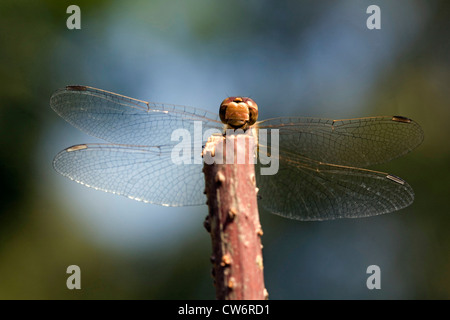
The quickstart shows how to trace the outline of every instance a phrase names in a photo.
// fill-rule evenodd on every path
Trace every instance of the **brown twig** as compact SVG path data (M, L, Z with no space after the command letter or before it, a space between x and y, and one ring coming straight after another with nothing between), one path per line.
M239 300L262 299L267 299L267 292L264 285L261 237L262 231L259 219L256 195L254 164L247 160L251 154L253 158L252 142L253 136L243 135L246 142L244 147L239 146L235 143L237 139L235 135L227 136L213 136L208 142L204 151L204 158L210 156L218 158L222 157L224 164L213 163L204 165L204 170L209 210L209 214L205 221L205 227L211 233L213 252L211 259L213 266L213 276L215 280L216 294L217 299ZM226 163L227 151L235 150L232 163ZM246 159L245 163L239 165L237 159ZM226 149L231 145L234 149Z

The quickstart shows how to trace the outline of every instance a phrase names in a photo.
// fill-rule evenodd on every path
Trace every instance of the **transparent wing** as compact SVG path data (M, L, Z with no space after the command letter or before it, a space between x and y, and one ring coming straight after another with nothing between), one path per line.
M338 120L311 118L276 118L259 122L258 127L262 129L279 129L279 143L280 155L284 152L322 162L348 166L362 167L385 162L397 157L404 155L419 145L423 139L423 132L420 126L412 120L401 116L373 117Z
M55 92L50 99L50 105L59 115L71 124L90 135L100 138L113 143L154 146L162 146L172 144L171 137L173 131L177 129L187 129L192 135L196 121L201 121L202 130L217 129L222 131L223 126L218 115L199 109L184 106L154 103L143 101L106 91L85 86L69 86ZM202 144L201 134L196 141Z
M175 164L171 159L171 148L145 147L138 147L104 144L84 144L65 149L56 155L53 164L56 171L77 182L96 189L129 197L129 198L150 203L169 206L200 205L205 204L206 200L204 193L204 179L202 171L202 164Z
M280 155L279 170L276 175L260 175L260 163L256 168L259 203L271 212L288 218L300 220L324 220L340 218L353 218L373 216L398 210L407 206L413 202L414 196L413 190L406 182L399 178L385 173L368 170L323 163L303 157L296 156L291 154L289 158Z

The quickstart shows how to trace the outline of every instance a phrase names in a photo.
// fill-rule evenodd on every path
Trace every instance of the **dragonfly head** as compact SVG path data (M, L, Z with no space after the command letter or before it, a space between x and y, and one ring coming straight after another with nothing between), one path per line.
M246 130L256 122L258 115L258 107L256 103L250 98L246 97L231 97L224 99L220 106L220 112L219 112L221 121L229 127L235 129L242 129Z

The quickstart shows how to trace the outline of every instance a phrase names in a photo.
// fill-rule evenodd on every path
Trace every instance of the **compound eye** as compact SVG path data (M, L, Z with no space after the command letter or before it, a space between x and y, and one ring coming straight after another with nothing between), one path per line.
M249 111L250 115L248 123L249 126L253 125L257 121L258 115L258 109L253 107L249 106Z
M247 104L249 111L249 119L248 124L249 126L254 125L258 118L258 107L256 103L250 98L244 98L247 100L243 101Z

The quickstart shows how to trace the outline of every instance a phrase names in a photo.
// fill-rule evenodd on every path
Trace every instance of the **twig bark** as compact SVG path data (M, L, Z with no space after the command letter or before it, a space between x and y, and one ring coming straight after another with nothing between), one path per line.
M245 146L236 144L238 135L212 136L204 149L204 158L213 156L216 161L212 164L207 164L205 159L204 171L209 210L209 214L205 221L205 227L211 234L213 252L211 259L213 266L213 276L215 280L216 294L216 299L238 300L267 299L267 292L264 285L261 237L262 233L258 212L256 193L254 163L248 160L253 157L253 137L249 135L244 135ZM223 164L217 163L219 159L223 159ZM243 164L239 159L246 159ZM232 157L230 162L230 152Z

